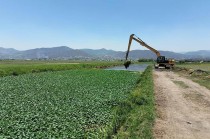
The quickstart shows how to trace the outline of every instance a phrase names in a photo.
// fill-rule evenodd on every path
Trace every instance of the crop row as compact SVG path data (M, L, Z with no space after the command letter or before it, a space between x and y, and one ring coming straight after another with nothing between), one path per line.
M69 71L50 72L35 74L27 74L19 76L9 76L0 78L0 125L0 138L47 138L99 138L106 134L106 129L109 128L116 116L113 112L113 109L128 97L130 90L135 87L135 86L140 77L134 73L123 71L90 70L73 70Z

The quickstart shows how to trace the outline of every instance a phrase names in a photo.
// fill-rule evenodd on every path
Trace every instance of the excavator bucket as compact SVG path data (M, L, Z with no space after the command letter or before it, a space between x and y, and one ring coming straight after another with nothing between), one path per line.
M125 68L127 69L131 63L131 61L126 61L124 64Z

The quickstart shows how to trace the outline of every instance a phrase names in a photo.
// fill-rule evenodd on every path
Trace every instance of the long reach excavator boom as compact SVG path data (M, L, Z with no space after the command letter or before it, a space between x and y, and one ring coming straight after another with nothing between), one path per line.
M174 60L172 59L167 60L165 57L166 56L161 56L160 52L148 45L134 34L131 34L129 39L128 48L126 54L126 62L124 64L125 68L128 68L131 63L132 62L127 60L128 58L128 54L129 56L130 49L132 42L132 40L134 40L139 43L141 43L139 44L147 48L153 52L157 55L157 63L155 64L155 68L163 67L166 68L170 68L174 66Z
M130 49L130 48L132 41L133 40L137 41L139 43L143 46L154 52L157 56L157 57L160 56L160 52L153 48L148 45L134 34L131 34L129 40L127 53L126 51L126 60L127 60Z

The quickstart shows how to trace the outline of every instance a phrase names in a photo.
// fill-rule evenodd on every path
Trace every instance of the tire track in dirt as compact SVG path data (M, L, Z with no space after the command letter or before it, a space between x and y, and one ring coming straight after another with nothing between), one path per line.
M179 138L186 139L210 139L210 91L204 87L188 79L182 77L170 71L154 71L155 96L156 102L156 107L157 117L155 123L153 133L154 131L154 137L158 139L160 138L163 139L173 138L181 139ZM180 84L176 84L177 81Z

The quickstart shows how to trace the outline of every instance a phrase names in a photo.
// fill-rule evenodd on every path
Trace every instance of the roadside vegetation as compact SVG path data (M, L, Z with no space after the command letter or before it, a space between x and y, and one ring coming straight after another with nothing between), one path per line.
M201 63L195 62L193 63L184 63L176 65L176 69L175 67L174 71L198 83L203 86L204 86L209 89L210 89L210 63L208 62Z
M135 89L132 92L127 103L130 104L131 110L127 116L126 117L125 121L114 136L113 137L113 138L120 139L134 139L145 138L149 139L153 138L152 131L152 129L155 117L154 96L153 82L152 73L152 68L150 65L141 75L141 77L139 83Z
M23 74L31 73L35 73L51 71L60 71L64 70L81 69L87 69L100 68L104 68L112 66L121 65L123 64L123 62L117 61L110 62L92 61L52 61L54 60L48 61L29 60L1 60L0 63L0 77L4 76L13 75L15 76Z
M210 73L210 62L205 62L201 63L197 62L192 62L188 63L185 63L179 64L176 66L190 69L198 70L199 69L205 71L209 71Z

